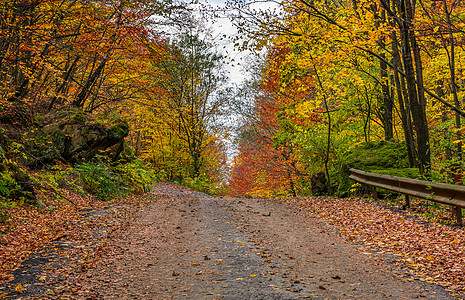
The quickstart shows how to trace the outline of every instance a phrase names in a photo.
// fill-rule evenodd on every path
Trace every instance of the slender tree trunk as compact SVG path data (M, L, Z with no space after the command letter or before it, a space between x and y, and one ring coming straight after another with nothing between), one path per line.
M424 97L423 82L421 66L421 60L419 50L412 27L413 8L411 5L410 0L406 0L400 8L402 14L401 35L401 39L402 55L404 64L405 76L409 101L417 139L417 145L418 165L420 173L428 177L430 172L430 151L428 127L425 110L425 106L426 102ZM414 59L415 57L416 69L414 66ZM414 57L411 56L413 51Z
M461 110L461 105L458 97L456 85L455 64L455 42L453 32L452 24L450 18L451 13L448 9L446 0L443 0L443 6L449 33L450 47L449 61L450 79L451 92L453 96L454 100L454 106ZM462 144L461 139L462 137L460 133L461 125L461 120L460 115L456 110L455 117L457 133L457 138L459 141L456 145L456 149L457 153L456 155L458 162L453 166L454 178L454 183L461 183L462 179L462 167L461 169L462 161Z
M404 100L404 95L399 74L399 70L402 68L400 55L395 31L391 31L392 62L394 67L394 79L399 107L401 115L401 119L407 151L409 167L412 168L415 166L414 144L412 127L410 125L409 118L410 118L408 109L406 111Z
M291 193L293 197L297 197L297 194L295 188L294 183L292 179L291 172L289 167L287 167L287 175L291 191Z
M141 132L140 128L137 132L136 138L135 149L135 157L138 157L139 156L140 146L140 138Z
M371 103L369 98L368 93L366 86L365 87L365 92L364 94L366 98L366 107L367 105L366 114L367 114L365 119L364 120L364 126L363 126L365 142L368 143L370 140L370 130L371 110ZM360 102L360 107L363 114L363 106Z
M110 58L110 49L108 52L104 54L102 59L99 65L89 77L74 101L73 100L73 105L79 107L84 107L84 104L92 88L95 84L97 80L101 75L106 65ZM123 5L124 1L122 1L119 6L117 11L118 15L116 23L115 30L118 30L122 23ZM116 31L110 36L109 44L112 45L116 42L117 36Z
M86 100L90 91L94 85L98 77L101 75L108 60L108 58L104 58L100 63L99 65L89 77L74 101L73 100L73 105L79 107L83 107Z
M59 96L56 96L61 93L67 84L70 77L77 63L77 62L80 58L80 56L77 56L69 68L63 79L63 83L60 86L55 93L57 94L51 99L51 100L48 107L48 111L50 111L53 107L56 101Z
M423 172L427 177L430 175L431 161L430 152L429 135L429 131L427 119L426 114L426 100L424 92L424 86L423 79L422 66L420 52L416 39L414 35L411 36L415 61L415 66L417 86L419 99L418 98L419 105L416 109L417 119L415 126L417 134L418 151L419 155L419 160L422 166Z
M384 62L380 62L381 78L382 83L383 105L383 117L384 121L383 124L384 126L385 140L390 140L394 138L392 113L393 111L393 100L389 92L388 76L387 69L387 64Z
M329 157L330 153L331 137L331 116L327 100L326 93L323 86L317 70L315 65L314 64L314 69L319 85L322 90L324 105L328 119L328 125L327 142L327 146L325 159L324 163L327 180L328 194L331 195L332 193L331 184L331 180L329 170Z
M445 158L446 161L452 161L453 158L451 148L447 146L446 146L444 150ZM455 176L454 177L453 167L450 168L452 169L446 170L448 179L450 182L454 182ZM450 120L447 116L447 109L442 109L441 121L444 123ZM444 97L443 93L444 94L441 88L437 88L436 94L440 97ZM444 130L444 136L448 136L447 130Z
M393 120L392 116L393 108L393 100L390 95L389 88L388 74L387 69L386 57L384 53L380 53L380 66L381 88L383 100L383 122L384 128L385 140L390 140L394 138L393 129ZM382 24L386 23L386 15L384 10L382 10L380 15L376 10L375 17L378 21L375 22L375 26L378 27ZM377 42L382 50L385 50L385 38L383 37Z

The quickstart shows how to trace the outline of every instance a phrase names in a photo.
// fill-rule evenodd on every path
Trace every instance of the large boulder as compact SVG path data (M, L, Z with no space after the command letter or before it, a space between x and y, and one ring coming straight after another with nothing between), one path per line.
M25 119L18 123L13 122L15 114L3 114L0 119L0 200L19 200L33 204L37 204L36 196L34 191L33 184L25 169L30 168L41 168L53 165L57 161L62 161L72 164L80 163L91 159L98 154L108 155L112 159L116 159L124 148L124 138L129 134L129 126L126 122L116 117L109 117L101 118L90 115L75 107L69 106L55 112L46 114L33 121L29 116L21 114Z
M55 112L42 115L33 125L23 128L9 126L7 130L0 131L0 144L10 157L29 168L41 168L53 165L56 160L74 164L89 160L98 154L103 154L113 158L117 157L124 147L124 138L129 134L129 126L126 122L116 117L99 118L84 112L76 107L68 106Z
M101 118L97 118L83 112L77 108L71 107L66 108L43 117L40 122L42 129L49 137L50 141L66 162L72 163L79 163L90 159L109 148L123 143L124 139L129 134L129 128L128 123L116 117L105 119ZM119 149L119 147L114 148Z
M393 141L382 141L363 143L356 146L344 154L346 155L342 166L347 173L350 168L357 168L365 171L385 169L402 168L407 168L408 166L407 152L405 143L392 140Z
M21 140L10 144L9 151L21 165L36 169L52 164L56 160L63 160L63 158L50 139L50 136L39 127L31 127L22 134Z
M342 162L332 169L331 181L337 183L336 192L338 196L343 197L350 195L350 191L353 186L354 182L349 179L350 172L350 168L355 168L365 171L369 171L379 173L389 172L392 170L409 170L406 172L411 173L411 169L406 169L408 166L407 152L405 143L392 140L390 141L381 141L362 143L354 147L345 153Z

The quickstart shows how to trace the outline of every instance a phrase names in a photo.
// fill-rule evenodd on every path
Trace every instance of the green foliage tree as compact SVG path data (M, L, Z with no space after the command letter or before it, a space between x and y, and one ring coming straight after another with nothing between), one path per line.
M241 45L260 49L288 49L279 64L273 63L274 57L267 55L273 72L263 72L263 81L272 76L279 88L279 93L272 96L280 103L280 114L295 124L297 128L292 139L301 149L301 162L311 158L307 153L316 152L307 145L326 126L332 137L325 150L325 162L336 167L342 153L359 143L394 138L405 141L410 167L417 167L427 178L432 172L450 172L459 183L463 164L461 152L462 132L460 119L465 116L458 101L463 81L456 79L463 77L457 57L464 54L457 46L464 44L462 36L464 5L456 1L405 1L353 2L291 0L279 2L276 9L259 11L254 8L255 1L230 1L228 7L235 10L234 20L239 30L249 39ZM309 91L312 95L295 97L292 106L280 95L293 91ZM332 111L311 124L311 111L316 112ZM438 137L444 135L444 128L450 128L446 140ZM300 115L307 122L292 117ZM333 152L329 146L335 147Z

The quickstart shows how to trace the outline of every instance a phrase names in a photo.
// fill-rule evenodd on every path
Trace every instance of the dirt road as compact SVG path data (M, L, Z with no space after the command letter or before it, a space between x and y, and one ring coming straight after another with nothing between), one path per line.
M379 262L372 254L363 252L328 227L297 208L277 200L215 198L166 185L159 185L155 191L152 203L142 207L127 225L126 230L107 236L108 250L95 266L86 270L64 289L40 296L40 298L67 299L276 299L452 299L441 287L417 281L410 282L393 274L390 264Z

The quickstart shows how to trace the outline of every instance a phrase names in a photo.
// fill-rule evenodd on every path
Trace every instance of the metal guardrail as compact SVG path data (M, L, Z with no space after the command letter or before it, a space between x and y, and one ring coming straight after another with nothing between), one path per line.
M367 172L352 168L350 171L351 172L350 179L375 188L380 188L415 197L452 206L456 219L457 224L461 226L462 224L462 213L461 208L465 208L465 186L454 185L450 184L438 183L427 181L373 173ZM409 204L409 200L407 196L407 205Z

